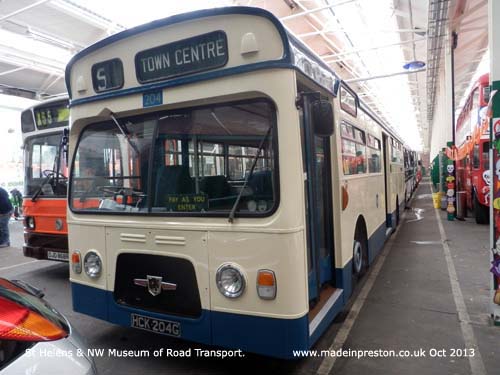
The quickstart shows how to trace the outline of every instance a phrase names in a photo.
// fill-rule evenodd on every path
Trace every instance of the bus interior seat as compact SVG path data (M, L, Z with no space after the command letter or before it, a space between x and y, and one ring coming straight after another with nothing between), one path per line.
M272 199L273 195L273 188L272 175L271 171L258 171L254 172L248 181L248 185L252 190L255 196L261 197L264 199Z
M209 199L220 198L226 197L231 195L231 189L229 185L225 176L223 175L217 175L215 176L209 176L205 177L200 180L200 190L206 194L207 194Z
M157 173L155 191L155 206L164 206L166 201L166 195L192 194L194 192L193 185L193 179L190 177L188 168L180 165L174 166L161 166Z

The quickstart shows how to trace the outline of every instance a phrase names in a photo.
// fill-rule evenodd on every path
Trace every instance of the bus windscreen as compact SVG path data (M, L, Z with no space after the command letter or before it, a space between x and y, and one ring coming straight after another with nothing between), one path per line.
M72 171L71 200L72 209L104 212L171 213L191 213L202 214L216 212L227 216L240 195L236 213L265 214L273 210L276 200L276 139L271 130L275 129L273 105L264 100L260 100L149 114L128 119L118 119L120 126L112 121L93 124L84 129L76 150ZM251 169L255 159L255 168Z

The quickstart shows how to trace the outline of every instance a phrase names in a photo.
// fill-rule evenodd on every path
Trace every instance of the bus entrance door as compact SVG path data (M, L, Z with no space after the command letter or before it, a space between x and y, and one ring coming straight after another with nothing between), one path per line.
M308 269L309 299L311 305L315 305L322 297L322 291L326 289L333 289L335 278L333 239L332 196L331 176L330 137L322 137L315 134L311 121L310 104L314 97L304 94L303 99L302 133L303 159L305 174L306 207L308 258Z
M387 145L388 141L388 137L384 132L382 137L383 141L382 143L383 153L384 179L384 187L385 203L386 221L386 225L388 228L392 226L390 218L390 213L389 209L388 204L390 198L388 188L389 185L390 165L388 158L388 149Z

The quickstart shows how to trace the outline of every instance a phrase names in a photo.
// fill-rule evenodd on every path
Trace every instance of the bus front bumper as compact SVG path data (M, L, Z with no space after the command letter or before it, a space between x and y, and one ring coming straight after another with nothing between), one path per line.
M113 292L103 290L72 282L73 307L74 311L82 313L126 327L132 327L137 316L178 324L180 334L172 336L187 340L217 346L275 357L288 359L299 358L294 356L294 351L308 349L310 345L308 316L292 319L281 319L229 313L202 309L201 316L195 319L171 315L160 314L117 304L113 297ZM151 331L147 326L141 329Z
M24 256L42 260L52 260L68 262L68 244L67 235L61 235L43 234L31 232L25 232L24 235L25 242L23 246L23 252Z

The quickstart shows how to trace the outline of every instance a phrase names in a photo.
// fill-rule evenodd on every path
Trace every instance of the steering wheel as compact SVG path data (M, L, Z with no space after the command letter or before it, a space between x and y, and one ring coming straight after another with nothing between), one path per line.
M119 186L103 185L105 186L99 186L98 185L97 190L104 193L111 194L111 195L120 194L132 196L144 197L146 195L141 192L134 191L132 188L126 188Z
M62 180L67 180L67 177L62 174L62 173L47 169L42 171L43 176L48 178L51 177L53 178L57 176L58 177Z
M106 194L114 195L117 194L121 194L123 188L118 186L103 185L95 187L96 191Z

